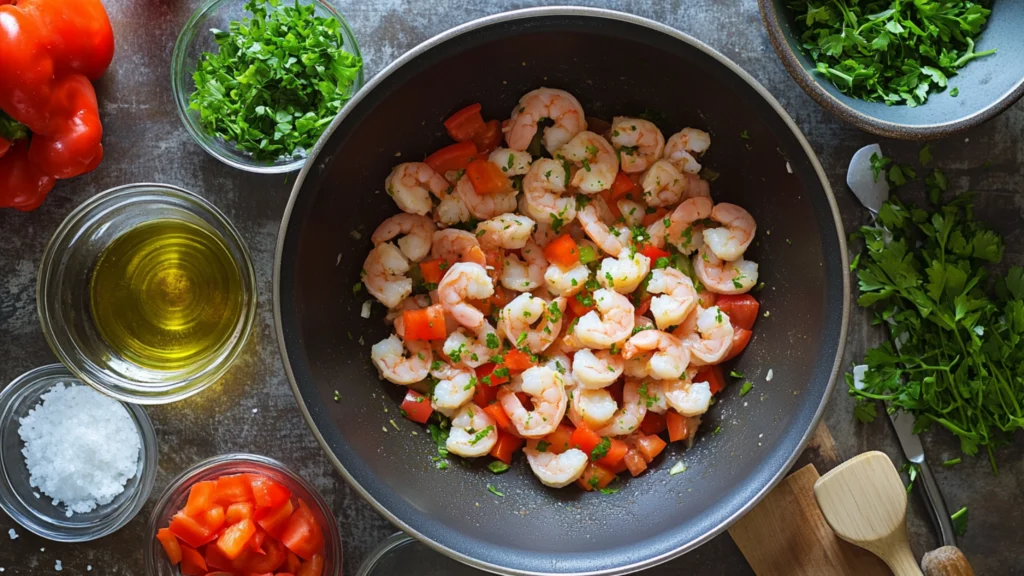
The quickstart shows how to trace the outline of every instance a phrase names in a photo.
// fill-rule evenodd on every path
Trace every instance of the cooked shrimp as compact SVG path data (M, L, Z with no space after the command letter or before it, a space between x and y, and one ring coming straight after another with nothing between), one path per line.
M602 389L612 384L622 375L624 368L624 361L622 357L607 350L600 350L596 352L589 349L582 349L575 354L572 361L572 375L580 385L587 389Z
M488 155L488 160L500 167L507 176L513 176L524 175L529 171L533 158L527 151L518 151L507 148L497 148Z
M675 379L680 377L689 364L690 354L679 339L671 334L657 330L646 330L637 333L628 340L623 348L623 358L630 359L645 352L654 352L649 361L650 377L658 379Z
M418 310L426 308L431 305L431 300L428 294L418 294L407 297L403 300L395 307L389 310L384 320L392 322L396 333L399 337L404 339L404 311L409 310Z
M625 117L615 117L612 122L611 133L611 141L620 154L622 170L627 173L642 172L661 157L665 146L665 140L663 135L656 125L649 121L641 119Z
M558 266L554 264L549 265L544 274L544 281L547 288L553 295L567 297L575 295L583 289L590 276L590 271L586 266L581 263L577 264L565 272Z
M451 313L458 323L472 330L478 330L487 322L483 313L474 306L468 300L481 300L490 297L494 291L493 284L484 267L476 263L460 262L451 266L442 279L438 287L438 294L445 311Z
M449 186L448 182L428 165L420 162L398 164L385 180L385 189L402 211L413 214L424 215L428 214L433 206L430 197L431 192L439 197Z
M692 382L693 374L691 370L683 379L662 382L665 400L669 406L683 416L692 417L704 414L709 409L712 396L709 382Z
M485 248L494 248L498 247L510 250L523 248L530 239L536 223L531 218L514 213L506 213L481 222L477 225L476 235L481 246Z
M719 258L726 261L734 261L742 258L743 254L752 241L756 231L756 223L753 217L743 208L734 204L726 203L717 203L712 210L710 217L714 222L722 223L722 227L704 229L703 234L704 242L711 251Z
M634 326L634 307L628 298L611 290L599 289L594 292L593 296L597 309L587 313L578 320L574 333L582 344L592 349L609 349L615 344L626 340L630 335Z
M710 146L710 135L706 132L692 128L685 128L681 131L671 136L666 143L664 150L664 157L671 162L680 171L694 174L698 173L702 168L696 157L705 152Z
M687 181L679 171L667 160L659 160L654 162L644 175L641 184L643 191L643 197L649 206L655 207L671 205L680 201L686 189Z
M647 287L648 293L659 294L651 299L650 308L658 328L663 330L681 323L696 306L697 298L697 292L690 278L675 268L654 269Z
M742 259L731 262L722 261L710 251L703 249L692 257L696 275L702 284L711 291L720 294L739 294L747 292L756 285L758 277L758 263Z
M371 240L375 246L391 240L397 236L403 235L397 242L398 247L409 260L417 262L423 259L430 252L433 234L436 229L434 222L430 217L415 214L401 213L384 220L372 235Z
M695 333L684 339L685 347L689 349L693 365L706 365L721 362L731 349L734 329L728 316L716 306L708 308L697 307ZM698 334L699 340L695 339Z
M544 256L543 251L532 239L528 239L521 251L523 260L513 253L505 254L500 279L502 286L508 289L521 292L533 291L544 285L544 276L548 266L548 262Z
M601 436L620 436L629 434L637 429L646 414L647 408L646 404L640 397L639 393L640 381L636 380L627 380L623 388L622 405L615 413L610 423L595 432Z
M529 215L539 223L550 224L556 219L560 222L569 221L576 217L576 200L571 194L567 194L566 183L566 171L562 163L552 159L542 158L534 162L523 181L523 191Z
M566 299L559 297L550 302L525 292L519 295L505 306L500 313L499 329L518 347L526 345L532 353L538 354L544 351L555 341L561 330L562 320L566 305Z
M563 376L547 367L537 366L528 369L522 373L522 391L531 397L534 409L528 412L514 392L503 386L499 389L498 400L520 435L526 438L539 438L552 433L564 417L568 400L565 389L565 382Z
M523 450L532 471L541 483L552 488L561 488L567 486L581 477L589 462L589 457L581 449L573 448L559 454L549 451L538 451L535 443L529 443Z
M627 378L636 378L641 379L651 377L650 361L654 354L652 351L645 353L639 353L624 361L624 373Z
M585 194L594 194L610 188L618 172L619 166L618 159L614 149L609 142L599 135L588 131L583 131L576 135L564 146L557 152L556 159L559 155L580 168L572 177L571 184Z
M573 392L571 403L574 414L581 419L592 429L598 429L608 424L615 415L618 409L618 405L607 389L578 389Z
M433 240L430 254L432 258L445 260L451 264L458 262L469 262L485 266L486 260L476 236L469 232L453 228L442 229L433 232Z
M633 292L650 272L651 260L646 256L638 252L631 255L629 250L623 250L617 258L603 258L597 273L597 280L604 287L623 294L628 294Z
M668 228L670 224L670 219L666 217L654 221L646 227L646 232L650 239L649 241L651 245L662 250L664 248L668 235Z
M402 252L393 244L386 242L377 246L370 251L363 265L363 282L368 292L390 309L398 305L412 292L412 281L404 275L410 270L409 264Z
M670 225L667 231L667 240L682 253L688 255L692 253L703 245L703 238L699 230L701 220L710 217L713 207L713 202L708 198L697 197L685 200L679 204L669 217Z
M470 213L478 219L489 219L505 213L513 212L517 209L516 191L510 187L508 190L495 192L488 194L478 194L473 186L469 177L464 175L455 186L454 194L461 199Z
M595 198L576 214L577 218L589 238L603 251L613 256L618 256L628 244L630 233L629 229L625 227L609 227L600 217L596 203L601 202L601 198Z
M431 405L433 409L449 417L457 410L472 401L475 391L475 373L469 369L449 367L434 387Z
M620 213L628 226L641 226L645 214L645 207L641 204L628 199L620 199L616 203Z
M665 384L670 381L660 380L647 380L642 383L638 391L639 396L644 402L648 411L659 414L663 414L667 412L668 408L666 397L663 391Z
M434 207L433 214L434 219L439 223L447 226L451 226L463 222L467 222L472 218L469 210L462 198L454 193L454 190L443 192L440 196L440 203Z
M495 353L499 342L496 329L486 321L472 334L464 328L459 328L449 334L443 344L442 349L452 362L474 368L488 362L490 357Z
M396 384L409 385L422 381L427 377L433 356L429 343L422 341L410 341L404 342L395 335L391 335L386 339L379 342L371 347L371 358L378 369L382 377Z
M686 182L682 198L684 199L702 197L707 198L711 198L710 185L708 181L702 179L699 175L686 172L682 172L683 177Z
M550 119L554 124L545 128L543 132L543 143L546 149L552 153L562 147L576 135L587 128L587 124L582 107L577 99L566 91L541 87L525 94L512 112L510 120L502 128L509 148L520 151L527 150L538 129L538 122L545 118Z
M494 419L482 409L472 403L461 408L451 420L451 426L445 448L450 452L463 457L479 457L488 454L497 442L498 434Z

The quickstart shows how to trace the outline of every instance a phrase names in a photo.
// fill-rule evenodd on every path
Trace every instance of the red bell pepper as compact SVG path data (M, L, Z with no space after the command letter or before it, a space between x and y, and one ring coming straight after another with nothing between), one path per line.
M473 141L481 155L490 153L500 145L503 135L501 128L501 123L497 120L492 120L485 123L484 127L477 130L473 137Z
M720 365L707 366L698 371L692 381L695 382L709 382L711 394L716 394L725 388L726 382L722 369Z
M734 331L731 347L729 353L723 358L723 362L734 358L740 354L746 347L749 342L753 331L741 328L735 328Z
M506 464L510 464L514 453L520 449L524 445L525 440L517 436L498 430L498 441L492 449L489 454L493 457L500 460Z
M587 491L604 488L616 478L615 474L609 470L591 462L584 471L577 483L580 487Z
M619 171L616 176L611 187L611 197L614 201L626 196L636 188L634 183L625 172Z
M532 360L530 355L517 349L512 349L503 354L503 364L512 372L521 372L533 367L537 363Z
M723 313L729 317L732 326L751 331L758 316L759 304L757 300L749 294L740 294L736 295L718 295L716 303Z
M425 424L432 414L433 410L429 399L413 390L408 390L406 395L400 408L404 416L410 420L418 423Z
M407 310L403 312L404 332L406 340L443 340L447 335L444 311L442 304L436 304L420 310Z
M102 132L95 92L90 80L99 79L109 66L114 50L113 30L100 0L20 0L16 3L0 0L0 100L0 131L0 208L9 207L27 211L38 207L58 179L70 178L94 170L103 158ZM11 135L11 126L16 126L19 134Z
M471 140L450 145L440 149L426 158L424 162L430 166L436 172L443 175L446 171L457 170L464 170L477 154L477 147Z
M449 264L444 260L438 258L424 261L420 263L420 268L421 274L425 283L438 284L442 280L445 271L449 268Z
M276 508L282 506L285 502L289 501L292 495L291 491L283 485L265 476L254 474L250 476L250 484L253 492L256 508Z
M669 435L670 442L674 442L684 440L689 437L688 422L687 418L671 410L665 414L665 418Z
M479 133L486 129L486 125L481 115L482 106L478 103L474 103L456 112L444 121L444 125L450 137L457 142L464 142L472 139Z
M547 260L564 270L570 269L580 262L580 252L578 246L573 238L568 234L562 234L550 242L544 249L544 255Z
M646 435L654 435L666 430L667 428L666 420L664 416L648 410L640 426L641 432Z
M157 539L161 544L167 554L168 558L172 565L178 564L182 558L182 549L176 536L167 528L160 528L157 533Z
M304 560L308 560L322 549L323 543L323 536L319 525L312 512L300 498L298 506L286 524L281 535L281 543Z
M650 259L652 264L659 258L666 258L671 255L669 252L651 245L645 245L639 252Z
M508 177L497 165L486 159L477 159L467 164L466 173L477 195L485 195L503 192L511 189L511 182Z

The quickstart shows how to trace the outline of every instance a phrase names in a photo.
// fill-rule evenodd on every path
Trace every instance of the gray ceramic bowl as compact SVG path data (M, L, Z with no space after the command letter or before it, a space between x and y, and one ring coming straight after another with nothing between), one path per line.
M763 21L771 41L782 62L799 85L822 106L843 120L869 132L891 138L914 140L936 139L964 131L999 114L1024 95L1024 2L1017 0L995 0L988 24L977 45L978 52L996 47L997 54L972 61L950 80L946 91L932 95L924 105L914 108L903 106L889 106L879 102L866 102L843 94L826 78L815 72L813 60L800 49L799 37L793 29L794 16L786 7L786 0L758 0ZM949 96L954 87L960 89L957 97Z

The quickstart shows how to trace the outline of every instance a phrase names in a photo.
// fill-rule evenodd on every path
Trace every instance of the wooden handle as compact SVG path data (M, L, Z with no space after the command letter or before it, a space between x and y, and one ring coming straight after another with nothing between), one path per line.
M922 573L918 566L915 558L907 540L904 536L901 542L892 541L894 545L886 547L884 551L879 550L879 555L892 570L895 576L922 576Z
M974 572L964 554L956 546L943 546L933 551L926 553L922 559L921 566L925 576L974 576Z

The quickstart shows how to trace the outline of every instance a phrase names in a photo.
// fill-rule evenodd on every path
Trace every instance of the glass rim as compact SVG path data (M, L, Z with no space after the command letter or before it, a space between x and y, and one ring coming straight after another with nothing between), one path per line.
M134 183L108 189L88 199L76 208L64 219L47 244L40 261L36 287L37 310L43 334L49 346L60 361L78 379L101 392L122 402L137 404L164 404L181 400L201 391L221 378L241 353L251 334L255 321L258 302L255 269L250 252L240 233L219 209L203 197L177 186L155 183ZM218 351L218 357L212 356L209 364L197 372L158 383L142 384L115 374L84 357L79 346L72 341L70 347L63 346L58 338L58 323L51 318L50 292L47 286L62 249L74 243L73 235L81 230L84 218L94 209L105 204L122 205L134 196L148 194L182 200L212 218L224 231L211 231L225 242L236 247L242 256L235 263L240 272L242 289L248 293L248 305L244 308L236 326L240 335Z
M216 140L202 129L191 115L188 98L191 91L185 87L179 79L186 66L186 53L198 30L199 23L214 10L229 2L241 2L245 0L209 0L191 15L176 38L171 59L171 87L176 111L186 130L195 142L209 154L221 162L236 169L259 174L279 174L292 172L301 169L309 158L310 148L303 157L295 159L289 162L264 164L254 160L244 161L232 157L224 153L220 148L238 150L232 143L225 142L223 146L212 145ZM347 20L341 12L325 0L298 0L304 3L316 5L328 12L340 25L346 41L345 50L355 56L362 58L358 42ZM365 82L364 75L364 67L360 67L357 77L353 83L353 94L361 89Z

